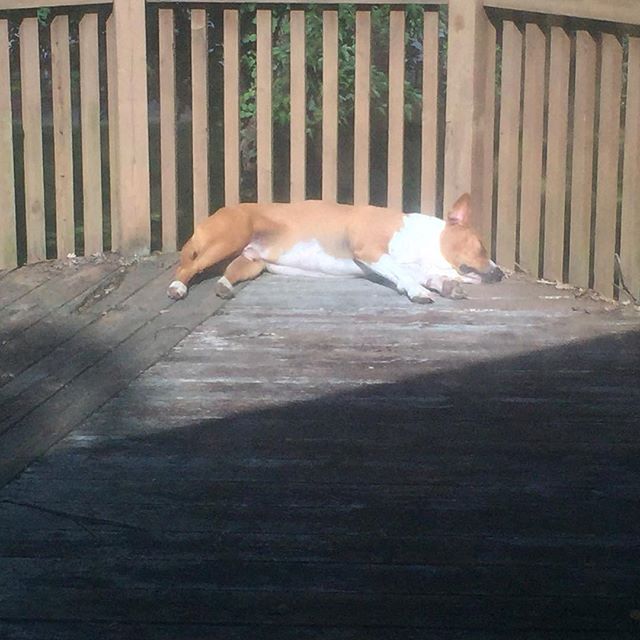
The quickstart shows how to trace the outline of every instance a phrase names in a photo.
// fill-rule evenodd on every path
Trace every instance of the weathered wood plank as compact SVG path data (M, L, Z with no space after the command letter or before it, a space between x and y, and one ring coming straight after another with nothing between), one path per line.
M520 196L520 216L519 263L522 269L536 277L539 275L540 228L541 218L542 186L542 171L544 128L545 70L546 45L544 33L538 25L531 23L526 25L525 38L525 48L522 141L522 182Z
M590 252L593 178L596 71L596 44L592 35L585 31L578 31L576 35L576 57L573 140L570 221L570 240L568 282L587 288L590 284Z
M162 249L166 252L171 252L177 250L177 168L176 145L176 89L175 56L174 15L173 9L160 8L158 12L159 54L160 131L161 194L162 220Z
M290 139L290 200L294 202L304 200L306 195L306 58L305 13L304 9L290 9L290 94L291 106Z
M330 201L336 201L337 197L338 131L338 13L336 9L326 8L322 11L323 19L322 110L322 199Z
M46 259L43 158L40 71L40 56L38 22L36 17L25 17L20 24L20 59L23 139L25 207L27 246L27 262L36 262Z
M130 267L122 266L62 306L55 309L2 346L2 362L0 366L0 378L3 382L15 379L18 375L71 338L82 328L90 324L98 318L111 312L114 307L129 299L163 270L156 262L143 262Z
M355 38L356 45L355 60L354 129L354 204L369 204L370 196L369 182L370 178L370 162L369 158L370 148L370 80L371 58L371 10L360 10L356 11Z
M41 283L14 301L4 306L0 311L0 334L5 341L37 322L52 310L60 307L87 289L95 285L103 278L116 269L117 265L106 262L88 265L81 269L73 269L64 273L60 272L51 277L43 278Z
M439 77L439 13L432 11L425 11L423 29L422 111L421 174L421 212L432 215L436 213L437 179L438 113Z
M114 111L110 116L110 123L115 121L114 138L115 169L117 173L115 194L117 202L115 209L112 204L112 222L117 215L117 223L112 226L112 234L115 230L115 247L129 255L147 255L150 249L150 188L149 165L147 71L146 39L139 36L146 28L145 0L113 0L111 45L116 45L111 67L116 87L113 102Z
M257 180L258 202L271 202L273 197L273 187L272 112L272 16L271 9L259 9L256 14L256 51L257 59L256 82L256 113L257 169Z
M52 277L52 272L48 267L46 263L25 266L21 268L3 272L2 281L2 285L0 288L0 308L5 307L28 293Z
M484 6L502 9L517 10L554 15L568 16L578 18L616 22L631 24L640 24L640 8L634 0L617 0L613 2L603 3L599 0L565 0L561 3L551 0L484 0Z
M516 252L516 230L518 206L519 150L522 64L522 33L512 21L504 21L503 26L501 91L500 96L500 117L497 200L496 257L498 263L512 269L515 262Z
M119 207L119 184L120 174L118 166L118 154L116 150L118 142L118 124L117 109L118 101L117 64L117 56L115 36L115 19L112 13L106 20L105 28L106 34L106 54L108 95L107 100L108 122L109 158L109 197L111 236L111 250L116 251L120 249L120 221L121 215Z
M83 204L84 251L86 255L101 253L103 249L102 228L102 174L100 127L99 57L98 44L98 17L96 13L87 13L80 18L79 27L80 87L81 101Z
M569 112L569 87L571 44L570 38L563 28L553 26L551 31L549 74L549 91L545 191L544 250L544 260L543 273L546 280L563 281L564 255L567 160L567 150Z
M193 221L194 227L209 215L209 164L208 159L209 137L208 114L208 55L207 14L205 9L195 8L191 10L191 62L192 96L192 158L193 180Z
M391 9L389 20L389 125L388 146L387 192L387 205L392 208L402 210L403 198L404 108L405 56L405 14L404 9Z
M636 151L640 146L640 37L629 38L629 50L626 107L622 209L621 250L621 263L625 284L636 298L640 300L640 252L638 248L638 239L640 235L640 159Z
M75 236L74 213L72 128L71 93L71 78L69 44L69 27L68 16L58 14L51 22L51 57L52 77L53 127L55 164L56 218L56 250L58 258L63 258L71 253L75 253Z
M225 204L230 205L237 204L240 200L240 130L239 107L239 79L240 75L239 40L239 15L237 9L225 9L223 18L224 40L224 155L225 159L224 168Z
M0 18L0 146L4 151L0 157L0 226L3 230L0 241L0 269L7 269L14 268L17 264L16 210L15 203L15 175L13 161L13 133L12 124L13 120L11 104L8 27L8 21Z
M623 49L616 36L602 33L601 52L602 57L600 79L597 173L597 194L595 218L594 265L594 289L611 298L614 294L614 256L616 249L616 230L618 207L618 191L620 148L620 125Z
M212 314L222 305L215 297L211 306L213 282L192 289L190 305L171 305L169 312L161 313L167 306L167 298L151 288L144 288L145 296L155 292L153 301L164 301L142 310L143 319L136 315L132 324L125 319L123 323L129 325L128 337L114 347L112 343L105 348L97 339L107 330L108 322L96 323L92 328L94 337L78 334L79 344L84 345L84 352L78 347L66 353L67 363L69 353L88 359L88 363L76 371L73 378L55 389L55 383L50 386L53 396L46 391L46 380L41 388L46 394L35 408L0 436L0 449L3 453L0 467L0 484L4 484L18 473L32 460L43 453L110 398L123 389L142 372L161 357L205 318ZM100 357L91 357L92 349L94 354L101 353ZM56 370L61 372L58 359Z

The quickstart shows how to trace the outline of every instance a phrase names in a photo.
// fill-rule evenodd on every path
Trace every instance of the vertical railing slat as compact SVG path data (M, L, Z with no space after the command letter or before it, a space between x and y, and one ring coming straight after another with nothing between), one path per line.
M576 56L574 120L572 164L569 271L569 280L572 284L583 287L589 287L589 275L593 170L596 66L596 44L592 36L587 31L578 31L576 35Z
M118 103L117 92L117 57L115 39L115 18L112 13L106 20L106 51L108 99L107 97L108 120L109 159L109 183L111 238L111 251L119 251L121 240L120 226L119 193L119 173L117 148L119 136L117 131L118 125L117 107Z
M271 9L258 9L256 19L257 34L256 51L257 58L256 81L257 171L257 194L259 202L271 202L273 197L272 164L272 20Z
M209 178L208 155L209 138L208 117L208 54L207 17L205 9L191 9L191 61L192 83L192 152L193 174L193 206L194 226L206 218L209 213Z
M70 59L69 44L69 24L67 15L57 15L50 24L51 43L52 94L56 208L56 243L57 255L60 259L75 251L74 222L73 161Z
M622 47L616 36L609 34L602 34L602 54L598 137L596 218L595 222L594 289L605 295L612 296L614 279L614 259L616 240L616 224L618 205L618 172L620 145L620 122L622 79L622 64L623 52Z
M367 9L359 9L356 13L356 41L355 84L353 134L353 200L355 204L369 204L369 172L370 126L369 117L371 106L371 11Z
M404 42L405 24L405 9L395 9L390 10L389 41L389 125L388 148L388 181L387 196L388 206L397 209L402 209L403 203L403 161L404 139L404 98L405 52Z
M640 251L639 247L640 231L640 67L640 37L629 37L628 69L625 126L624 159L620 258L625 284L636 298L640 298Z
M290 200L295 202L304 200L306 196L306 62L305 9L292 9L290 13L290 52L291 62L290 66L291 106L290 137Z
M333 9L323 9L323 75L322 86L323 90L322 101L322 198L331 201L335 201L337 197L337 158L338 136L338 12Z
M176 155L176 99L174 13L173 9L159 9L158 14L159 42L160 145L161 183L162 250L170 252L175 251L177 247L177 178Z
M562 281L563 277L565 220L567 150L569 102L569 87L571 42L569 37L562 27L553 26L551 30L549 78L546 172L543 276L549 280Z
M512 268L515 260L517 211L518 199L519 134L520 128L522 35L517 26L511 21L505 21L503 27L499 146L498 170L497 217L496 242L496 257L498 262L508 268Z
M370 78L371 56L371 13L369 9L358 9L356 13L355 36L355 85L354 108L354 204L369 204L370 196L369 177L370 169Z
M237 204L240 199L239 116L239 15L237 9L225 9L223 17L224 75L223 85L224 97L224 179L225 205Z
M438 108L439 74L439 13L434 11L425 11L423 28L422 123L421 156L421 212L432 215L436 213L437 181Z
M37 17L23 18L20 28L20 57L22 100L22 116L24 139L24 166L27 245L27 262L36 262L46 259L43 162L40 68L40 50Z
M0 147L3 151L0 155L0 227L2 231L0 235L0 269L14 268L17 264L16 221L15 198L15 178L13 157L11 90L9 56L8 23L7 19L0 19Z
M96 13L87 13L81 19L79 25L80 86L81 102L81 118L83 198L84 249L86 255L101 253L103 249L102 230L102 196L100 126L100 107L98 45L98 21Z
M525 38L525 55L522 140L522 180L520 200L520 212L519 263L522 268L533 276L538 276L539 264L542 176L545 81L545 53L546 45L544 33L538 25L531 23L526 25Z

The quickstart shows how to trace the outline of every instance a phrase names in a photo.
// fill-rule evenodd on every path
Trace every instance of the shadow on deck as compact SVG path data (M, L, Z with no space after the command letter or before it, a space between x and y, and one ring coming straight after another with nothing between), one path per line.
M76 415L79 427L0 492L0 635L4 638L78 638L386 639L636 638L640 630L640 475L639 392L640 324L637 314L576 297L570 292L517 281L471 290L470 300L416 308L387 289L361 281L310 282L266 277L252 284L212 318L206 283L168 313L191 314L190 335L137 378L122 351L116 360L127 373L100 406ZM77 390L89 395L111 380L95 373L90 378L80 374L65 401L75 403ZM185 319L176 315L167 325L174 328Z

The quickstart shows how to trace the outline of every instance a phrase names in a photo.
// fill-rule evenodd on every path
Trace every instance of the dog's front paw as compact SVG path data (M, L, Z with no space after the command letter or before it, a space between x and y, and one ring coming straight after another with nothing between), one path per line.
M466 291L458 281L452 279L448 279L443 282L442 289L442 297L458 300L468 298Z
M429 304L435 302L434 298L430 292L426 288L419 286L421 287L413 287L407 290L407 295L410 300L415 303L422 304Z
M185 298L188 290L187 286L183 283L179 281L173 281L170 285L167 291L168 297L174 300L179 300Z

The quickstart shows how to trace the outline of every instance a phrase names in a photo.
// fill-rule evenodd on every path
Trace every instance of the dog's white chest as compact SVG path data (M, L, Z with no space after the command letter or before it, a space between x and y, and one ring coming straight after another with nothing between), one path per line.
M453 272L455 271L442 255L440 243L441 233L445 226L444 220L434 217L416 213L406 215L402 228L395 233L389 244L389 253L399 264L413 265L425 273Z
M317 240L308 240L297 243L276 258L264 258L267 264L267 270L273 273L285 275L300 275L321 277L332 276L354 276L363 275L361 270L350 258L338 258L327 253Z

